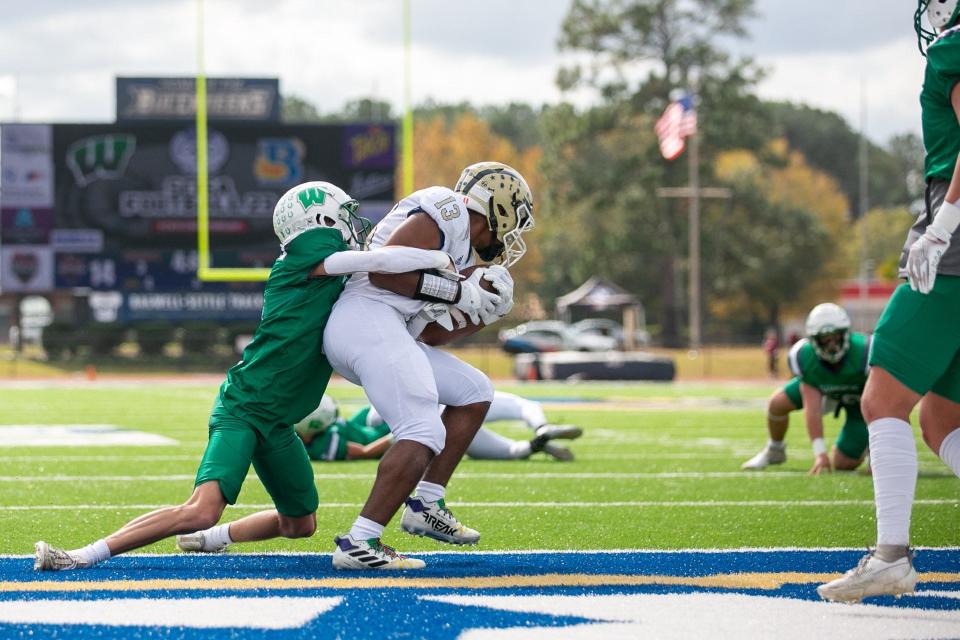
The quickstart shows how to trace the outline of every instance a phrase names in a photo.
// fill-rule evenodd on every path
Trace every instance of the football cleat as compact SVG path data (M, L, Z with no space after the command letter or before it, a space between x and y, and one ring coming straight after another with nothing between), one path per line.
M548 442L543 445L541 450L548 455L559 461L572 461L574 458L574 454L569 449L557 445L551 442Z
M479 532L463 525L446 507L443 499L433 502L427 502L418 497L407 498L400 525L402 530L413 535L429 537L441 542L460 545L466 544L470 545L477 544L480 537Z
M40 541L35 544L34 571L57 571L87 568L90 564L62 549L50 546L47 542Z
M220 553L226 550L229 545L225 544L216 544L211 542L205 531L199 531L194 533L178 535L176 537L176 546L179 551L190 553Z
M759 453L741 465L741 470L761 470L770 465L781 464L786 461L785 445L783 448L776 448L768 445Z
M914 592L918 576L912 562L913 553L908 550L908 555L891 562L886 562L878 558L873 551L868 550L868 554L861 559L857 567L847 572L841 577L818 587L816 592L824 599L830 601L856 603L869 596L886 595L898 596Z
M425 567L425 563L421 560L398 554L394 549L381 543L380 538L372 538L368 540L356 540L348 534L341 537L335 537L334 541L337 546L332 557L332 564L335 569L353 569L365 570L369 569L388 570L421 569Z
M571 440L579 438L583 432L581 428L570 424L562 424L558 425L546 424L537 428L535 432L537 436L546 436L546 440L561 439L567 439Z
M576 439L582 435L582 429L573 425L555 425L545 424L535 430L536 435L530 442L531 454L543 451L554 458L561 461L573 461L573 453L568 449L555 445L549 441L556 439Z

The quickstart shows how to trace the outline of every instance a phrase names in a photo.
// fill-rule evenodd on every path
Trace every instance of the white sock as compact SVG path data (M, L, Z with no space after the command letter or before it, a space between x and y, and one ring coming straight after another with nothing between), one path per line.
M426 502L435 502L445 497L445 487L440 485L424 481L420 481L417 486L415 496L421 498Z
M207 551L217 550L226 545L232 544L233 541L229 534L229 523L217 525L205 531L203 548Z
M514 446L521 443L505 437L490 430L485 427L481 427L468 447L466 453L470 457L474 459L503 460L520 458L530 456L529 442L522 442L526 447L526 455L519 455Z
M785 442L782 440L778 440L768 439L768 447L775 449L779 449L781 450L785 448Z
M917 454L913 431L909 423L899 419L887 417L873 421L868 425L869 443L876 507L877 531L877 545L909 545L910 520L918 470Z
M376 522L361 516L358 516L353 525L349 533L357 541L363 540L365 541L374 538L380 538L384 530L384 526Z
M960 427L950 432L942 442L938 455L957 476L960 477Z
M104 539L100 539L95 542L78 549L72 550L67 553L82 560L91 566L111 558L111 552Z

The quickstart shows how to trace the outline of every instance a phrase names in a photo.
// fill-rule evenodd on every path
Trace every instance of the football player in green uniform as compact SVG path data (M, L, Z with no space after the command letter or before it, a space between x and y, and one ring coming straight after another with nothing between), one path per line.
M65 551L40 540L35 546L35 570L64 570L90 567L113 556L156 542L169 536L206 529L217 523L227 504L234 504L251 463L277 508L233 522L228 531L232 541L250 541L281 536L293 538L313 535L318 498L308 454L292 426L315 408L315 399L323 394L332 370L321 348L323 332L334 305L344 287L345 274L362 271L399 273L445 267L450 259L444 252L404 248L390 248L372 252L347 250L361 247L364 226L355 213L359 204L338 187L326 182L309 182L290 189L275 206L273 223L283 251L273 266L265 286L262 316L255 334L239 362L229 370L213 406L209 422L208 443L197 473L193 494L183 505L156 510L134 519L118 531L83 548Z
M788 363L795 377L769 400L767 421L770 440L762 451L741 466L746 470L761 470L769 465L783 463L786 459L786 445L784 441L790 412L803 407L807 429L812 444L815 461L809 473L816 475L823 471L855 469L863 460L868 444L867 427L860 409L860 397L867 379L870 336L850 331L850 319L846 312L836 304L824 303L815 307L808 316L805 325L806 338L795 343L789 354ZM822 415L833 412L837 415L841 409L845 412L846 420L838 435L830 458L825 444Z
M893 293L876 327L870 361L872 367L861 404L868 426L877 520L876 550L870 551L853 570L817 589L821 598L838 601L857 601L873 595L912 593L918 578L909 547L911 513L918 471L916 445L910 422L911 411L920 402L919 421L924 441L956 474L960 475L960 263L960 243L956 229L960 226L960 162L960 3L956 0L920 0L915 15L915 29L927 60L920 100L925 151L926 205L908 234L900 264L900 275L909 279ZM925 13L932 30L922 26Z
M573 461L573 453L568 449L557 445L554 441L561 439L572 440L580 437L583 429L569 424L549 424L539 403L506 392L496 391L483 425L466 450L466 454L469 458L488 460L515 460L526 459L537 453L542 452L559 461ZM392 441L389 427L373 406L367 405L346 419L340 417L337 402L325 394L317 409L294 426L306 445L311 460L328 461L379 458L385 453ZM490 430L487 424L504 420L521 420L535 433L531 440L512 440Z

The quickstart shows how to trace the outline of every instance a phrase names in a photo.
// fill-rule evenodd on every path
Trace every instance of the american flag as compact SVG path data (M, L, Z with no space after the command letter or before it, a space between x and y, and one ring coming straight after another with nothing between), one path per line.
M696 112L693 106L693 95L687 94L670 103L656 123L655 132L659 139L659 145L662 155L668 160L672 160L678 157L683 151L685 147L684 138L697 133L697 119Z

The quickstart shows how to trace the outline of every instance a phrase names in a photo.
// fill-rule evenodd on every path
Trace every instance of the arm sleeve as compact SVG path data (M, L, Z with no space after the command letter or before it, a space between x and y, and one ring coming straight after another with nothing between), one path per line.
M332 276L358 272L401 273L429 269L444 269L450 264L450 257L442 251L426 250L409 247L391 246L365 251L342 251L329 256L323 263L325 271Z

